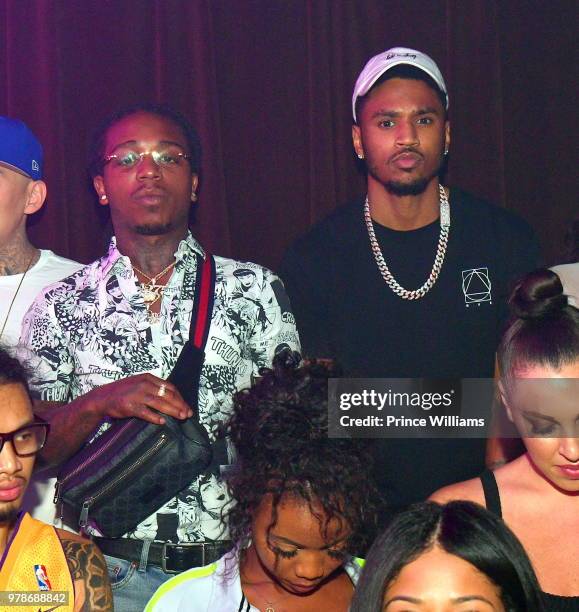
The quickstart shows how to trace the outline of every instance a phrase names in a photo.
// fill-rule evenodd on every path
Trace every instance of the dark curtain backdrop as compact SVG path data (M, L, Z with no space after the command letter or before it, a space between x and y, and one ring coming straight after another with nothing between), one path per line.
M201 194L193 232L211 251L276 267L288 243L339 204L363 192L363 179L352 152L350 102L354 80L369 56L394 45L417 47L431 55L439 64L449 87L452 142L448 181L493 200L525 217L539 231L547 263L560 259L564 231L577 212L576 75L577 4L575 0L235 0L0 0L0 113L24 119L44 142L49 196L45 209L30 221L30 232L35 244L86 262L102 254L109 233L106 211L95 202L85 169L87 144L95 125L119 106L140 101L166 101L189 116L200 133L204 149Z

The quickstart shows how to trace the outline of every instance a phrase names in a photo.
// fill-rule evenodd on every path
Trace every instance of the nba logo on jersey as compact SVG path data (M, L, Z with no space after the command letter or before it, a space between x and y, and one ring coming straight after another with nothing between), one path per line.
M37 581L39 588L39 590L43 591L47 591L52 589L51 584L48 578L46 569L44 565L35 565L34 570Z

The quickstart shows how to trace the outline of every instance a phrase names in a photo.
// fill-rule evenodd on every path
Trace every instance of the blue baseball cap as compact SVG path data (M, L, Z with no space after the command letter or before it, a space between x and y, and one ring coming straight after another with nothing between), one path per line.
M32 132L22 121L0 116L0 165L8 168L35 180L42 180L43 158L43 150L41 144Z

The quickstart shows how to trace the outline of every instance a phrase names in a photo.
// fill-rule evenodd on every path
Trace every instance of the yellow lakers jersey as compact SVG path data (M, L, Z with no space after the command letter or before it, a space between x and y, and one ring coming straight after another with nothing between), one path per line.
M58 535L53 527L32 518L26 513L21 516L16 525L0 563L0 596L4 604L9 604L6 609L12 612L46 612L53 610L60 612L72 612L74 608L74 594L72 578ZM59 593L68 593L68 598L63 597ZM0 609L6 608L1 603Z

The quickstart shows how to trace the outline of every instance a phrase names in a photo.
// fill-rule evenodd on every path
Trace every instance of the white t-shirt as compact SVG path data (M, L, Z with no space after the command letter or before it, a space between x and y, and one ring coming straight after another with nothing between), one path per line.
M567 295L569 304L579 308L579 262L574 263L558 265L551 268L559 277L562 283L565 295Z
M3 346L12 347L18 344L21 330L22 319L30 306L39 293L46 287L72 274L81 268L83 264L59 256L48 250L41 250L39 259L28 271L25 275L21 274L5 276L0 276L0 328L6 323L2 336L0 340ZM53 502L55 478L52 471L34 475L27 490L23 504L25 510L29 511L34 518L53 524L55 516L55 507Z
M18 274L6 276L0 276L0 329L6 324L0 340L3 346L16 346L20 337L22 319L30 306L41 290L49 285L66 277L80 269L83 264L58 256L49 250L41 250L39 260L24 274ZM14 298L13 308L9 308Z
M227 553L214 563L203 567L193 568L178 575L161 585L148 603L144 612L260 612L257 608L249 604L242 591L239 573L239 560L236 548L235 549ZM362 559L352 557L345 563L344 568L354 585L357 584L364 563Z

